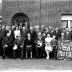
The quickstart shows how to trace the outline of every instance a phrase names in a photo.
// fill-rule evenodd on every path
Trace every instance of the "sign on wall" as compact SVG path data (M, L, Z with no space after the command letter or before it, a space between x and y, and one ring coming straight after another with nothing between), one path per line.
M70 42L59 42L58 50L57 54L57 58L60 59L72 59L72 42L68 41Z

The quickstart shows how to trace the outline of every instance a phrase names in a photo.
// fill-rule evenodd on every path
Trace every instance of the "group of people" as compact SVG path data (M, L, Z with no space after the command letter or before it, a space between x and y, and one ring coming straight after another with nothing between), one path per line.
M55 28L51 26L48 27L43 25L39 26L30 27L28 28L24 26L22 26L21 24L18 26L1 26L0 33L0 54L3 59L7 58L5 57L12 58L16 58L20 57L22 59L27 58L25 59L29 58L33 59L31 58L45 58L45 56L47 60L48 58L49 60L50 56L53 56L54 59L57 59L58 43L58 41L68 40L72 40L72 29L70 28L63 28L55 27Z

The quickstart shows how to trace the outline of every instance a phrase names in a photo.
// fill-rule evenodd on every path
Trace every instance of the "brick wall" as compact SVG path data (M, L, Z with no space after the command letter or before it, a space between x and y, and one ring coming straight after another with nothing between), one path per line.
M2 3L0 3L0 17L1 15L2 7Z
M0 26L2 23L2 15L1 17L2 13L2 1L0 0Z
M27 14L30 20L30 24L31 26L35 25L44 24L48 26L50 25L57 26L55 25L59 26L61 21L60 22L61 16L61 14L72 14L72 0L41 0L41 6L40 4L40 0L3 0L2 6L2 10L3 24L7 24L5 25L10 24L11 24L11 18L17 13L21 13L21 12L26 14L26 16Z

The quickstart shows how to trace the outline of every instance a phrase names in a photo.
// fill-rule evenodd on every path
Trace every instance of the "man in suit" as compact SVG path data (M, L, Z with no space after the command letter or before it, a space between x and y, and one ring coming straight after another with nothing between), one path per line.
M21 34L21 35L24 39L24 42L27 35L27 31L25 27L23 27ZM24 55L24 59L25 57L25 43L24 45L24 49L23 47Z
M33 43L34 43L33 46L33 50L32 48L33 52L33 57L35 57L35 43L34 42L35 40L37 36L36 30L35 32L33 27L30 27L30 31L32 39L33 39Z
M71 33L70 29L66 29L65 33L64 34L65 40L71 40Z
M65 40L64 33L63 31L61 34L61 37L59 37L58 41L60 41L60 42Z
M13 40L11 36L11 32L10 28L7 27L6 30L7 32L5 37L4 37L2 41L3 49L3 58L7 57L6 56L6 55L11 58L12 56L12 50L13 44Z
M57 41L60 36L61 38L61 32L58 27L56 27L54 32L53 33L54 36L55 34Z
M18 58L17 57L19 54L19 49L20 51L20 56L22 60L24 56L24 39L21 35L21 34L16 37L18 38L15 38L13 50L13 54L14 58ZM17 48L14 47L18 46L17 47Z
M27 31L25 27L23 27L21 34L21 35L25 40L27 32Z
M0 36L1 36L0 40L1 38L1 54L3 57L3 46L2 42L4 38L5 38L7 34L6 27L5 25L2 25L1 32Z
M22 33L23 26L22 23L20 23L19 28L19 29Z
M49 32L51 35L52 30L52 26L49 26Z
M53 51L54 59L57 59L57 51L58 43L56 39L54 38L57 36L53 35L53 40L51 42L52 48L53 46Z
M71 36L71 42L72 40L72 26L71 28L71 32L70 30Z
M43 25L41 25L41 32L43 33L45 30L45 26Z
M2 31L2 26L0 24L0 55L2 55L2 36L3 38Z

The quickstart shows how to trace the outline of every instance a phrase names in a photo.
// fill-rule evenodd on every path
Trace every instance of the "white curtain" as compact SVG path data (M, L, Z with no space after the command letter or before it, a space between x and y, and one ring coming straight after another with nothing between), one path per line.
M67 21L62 21L61 23L62 27L67 27Z
M70 27L72 27L72 19L70 22Z

